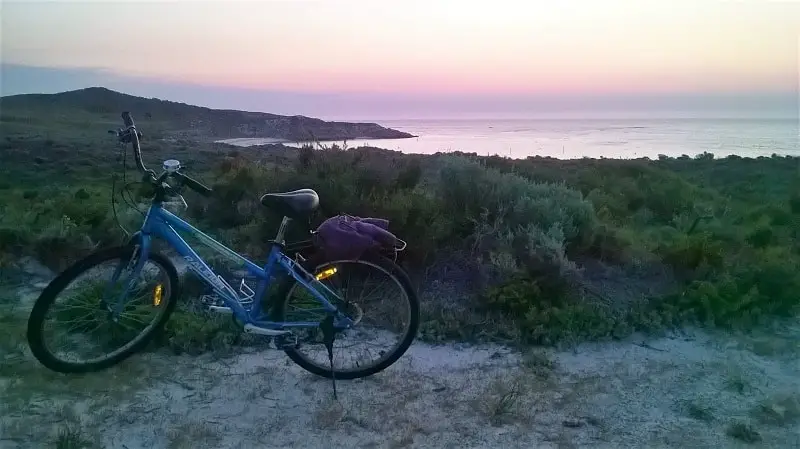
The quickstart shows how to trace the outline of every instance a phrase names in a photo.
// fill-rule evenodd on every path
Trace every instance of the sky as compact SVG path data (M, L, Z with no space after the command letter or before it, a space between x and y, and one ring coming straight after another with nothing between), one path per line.
M98 1L80 2L27 0L2 2L2 94L57 91L100 85L136 94L211 106L330 117L379 116L403 118L456 115L526 115L540 112L691 109L712 114L748 109L788 116L797 116L800 2L784 1L661 0L491 0L471 0L168 1Z

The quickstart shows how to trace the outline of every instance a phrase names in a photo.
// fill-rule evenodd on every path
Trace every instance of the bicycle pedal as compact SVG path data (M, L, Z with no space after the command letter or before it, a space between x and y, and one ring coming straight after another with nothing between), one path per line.
M199 297L199 303L207 307L210 306L224 306L224 301L215 294L204 294Z
M278 336L274 338L274 342L277 349L283 350L295 348L298 344L298 340L297 336L293 334Z
M209 311L224 314L231 314L233 313L231 309L229 307L223 306L210 305L206 307Z

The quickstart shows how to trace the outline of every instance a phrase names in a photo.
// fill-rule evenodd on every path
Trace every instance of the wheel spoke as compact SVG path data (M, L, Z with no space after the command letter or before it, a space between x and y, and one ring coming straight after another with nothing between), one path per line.
M338 269L335 274L322 281L341 297L344 302L342 312L359 318L355 326L337 333L334 342L334 368L337 372L337 378L343 375L347 378L361 377L394 355L404 352L416 332L417 314L416 296L409 292L393 271L367 261L340 261L320 266L316 272L321 272L332 265ZM316 373L324 375L330 370L327 353L317 328L302 332L308 337L299 338L301 345L289 351L289 355L304 366L309 365ZM309 317L310 311L302 309L313 308L303 287L296 283L285 299L281 309L287 311L280 317L282 321L320 321L325 315ZM383 316L388 312L390 316L399 315L400 326ZM306 316L300 319L299 315L305 312ZM375 304L385 300L388 304Z
M68 278L52 281L60 287L48 297L39 297L32 313L31 324L40 337L29 340L34 355L48 367L57 371L85 371L120 360L130 354L136 345L140 346L153 332L157 325L163 324L165 315L171 311L174 268L160 255L145 261L137 279L131 279L131 274L122 272L132 261L129 250L121 248L98 252L79 262L84 267ZM116 322L111 320L111 314L107 308L115 305L117 300L123 300L121 312ZM125 279L123 283L109 279L109 273ZM155 297L156 286L160 289L161 301L156 304ZM129 280L135 281L130 291L125 291L130 284ZM39 303L45 304L43 310ZM107 294L108 300L103 299Z

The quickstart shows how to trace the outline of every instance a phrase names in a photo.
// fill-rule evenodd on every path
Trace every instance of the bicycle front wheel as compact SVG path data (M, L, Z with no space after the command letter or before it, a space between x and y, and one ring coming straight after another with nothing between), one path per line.
M320 328L296 328L293 332L298 338L297 345L284 349L289 358L307 371L317 375L329 378L334 374L337 379L353 379L365 377L378 373L394 363L407 351L415 337L419 326L419 301L408 277L402 269L389 259L378 255L371 255L358 260L343 260L323 262L310 272L343 300L333 303L357 322L354 327L336 332L333 348L333 366L332 370ZM292 280L279 294L278 301L273 310L273 320L281 322L320 322L325 316L318 301L301 285Z
M174 265L163 255L151 253L140 270L134 271L139 253L129 246L121 246L98 251L77 262L59 275L44 289L33 308L28 321L27 338L32 353L44 366L56 372L69 373L82 373L101 370L119 363L144 347L167 320L174 309L178 296L178 276ZM113 313L120 304L120 314Z

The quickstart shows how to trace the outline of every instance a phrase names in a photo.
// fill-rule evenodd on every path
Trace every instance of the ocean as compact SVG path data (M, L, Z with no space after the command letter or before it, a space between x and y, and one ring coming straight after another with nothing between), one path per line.
M656 158L661 154L674 157L684 155L693 156L707 151L720 158L733 154L745 157L769 156L773 154L800 156L800 135L798 119L639 119L623 120L591 119L437 120L421 120L386 120L377 122L384 126L408 132L419 137L408 139L359 139L346 142L349 147L370 146L410 153L426 154L455 151L520 158L539 155L565 159L584 158ZM232 144L247 146L270 143L270 139L233 139ZM291 142L286 145L299 146L302 142Z

